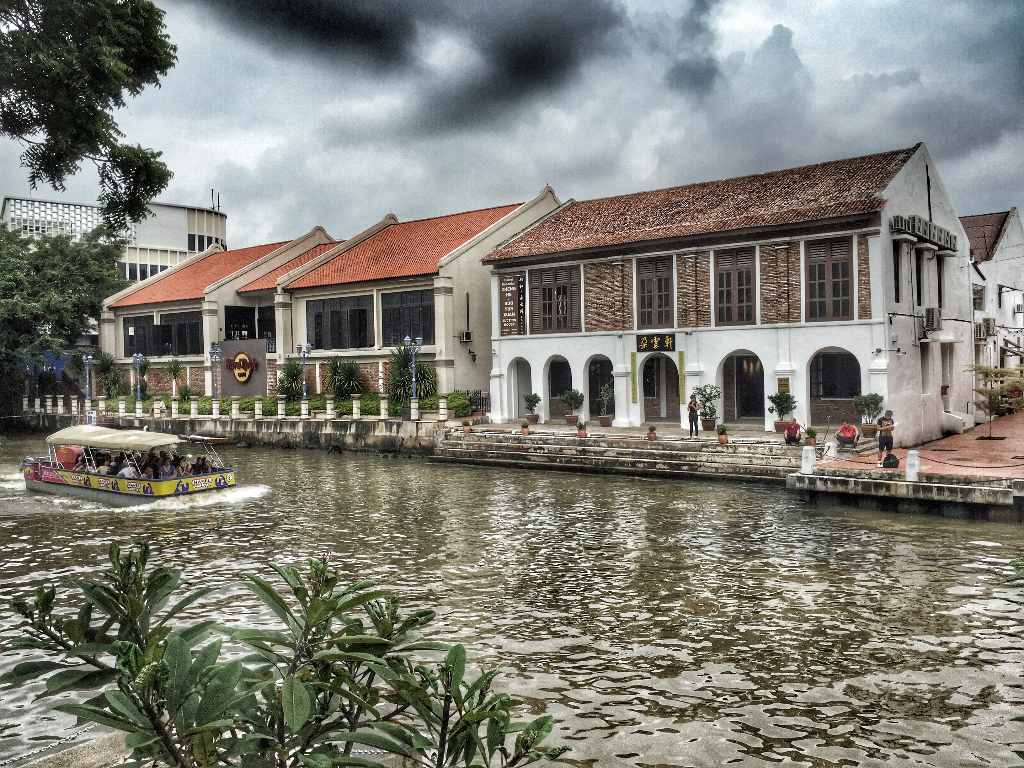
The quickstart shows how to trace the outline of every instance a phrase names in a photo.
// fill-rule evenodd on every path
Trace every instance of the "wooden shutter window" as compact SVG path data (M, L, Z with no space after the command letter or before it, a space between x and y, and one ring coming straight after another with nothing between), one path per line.
M808 321L852 320L852 241L850 237L832 239L807 241L805 245L807 264L807 299L806 316Z
M671 258L640 259L637 263L638 328L665 328L673 326L672 262Z
M530 317L530 333L554 333L577 332L581 331L581 282L579 266L529 270Z
M755 281L754 272L755 252L753 247L716 252L715 257L716 301L716 324L721 325L742 325L753 324L756 320L754 291Z

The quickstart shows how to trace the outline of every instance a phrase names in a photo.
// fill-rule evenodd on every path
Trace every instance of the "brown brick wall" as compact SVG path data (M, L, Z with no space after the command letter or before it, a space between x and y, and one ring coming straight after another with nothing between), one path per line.
M633 260L627 260L620 263L612 263L608 262L584 265L584 282L585 302L584 313L585 331L612 331L632 329L632 288Z
M146 381L149 392L153 394L170 394L172 391L171 378L165 367L155 366L151 366L146 375ZM185 382L185 375L184 373L178 377L177 383L179 387Z
M205 367L197 365L189 367L189 387L193 395L201 396L205 394Z
M276 394L277 378L279 365L275 359L268 358L266 362L266 373L267 395L272 395Z
M845 421L849 421L856 424L860 421L853 404L853 399L821 399L811 398L811 424L819 426L829 424L832 431Z
M368 392L378 392L378 364L375 362L360 362L359 364L366 383Z
M799 323L801 315L800 298L801 287L800 246L798 242L764 245L760 246L760 284L761 324L792 323Z
M858 319L871 319L871 287L869 254L867 237L860 235L857 239L857 258L858 304L857 315Z
M711 325L710 284L710 254L698 254L677 256L677 286L678 320L679 327L707 327Z

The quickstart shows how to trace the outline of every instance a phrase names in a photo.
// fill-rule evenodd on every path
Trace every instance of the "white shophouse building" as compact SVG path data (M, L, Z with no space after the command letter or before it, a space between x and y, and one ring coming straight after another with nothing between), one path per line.
M697 386L712 382L723 389L718 411L726 422L773 427L766 396L787 387L798 400L796 416L801 423L819 425L853 417L853 396L871 391L881 394L898 419L897 445L914 444L972 424L973 319L967 239L925 145L757 175L593 200L567 202L541 222L489 254L485 262L492 267L492 322L491 415L495 421L509 421L524 415L524 393L539 393L543 420L562 414L559 394L572 387L585 395L584 415L597 415L596 395L604 384L614 384L614 425L639 425L653 421L684 422L687 396Z
M967 216L960 218L969 240L972 269L970 273L975 325L975 359L978 364L996 367L1019 367L1024 356L1024 231L1018 210L1014 208L1007 211Z

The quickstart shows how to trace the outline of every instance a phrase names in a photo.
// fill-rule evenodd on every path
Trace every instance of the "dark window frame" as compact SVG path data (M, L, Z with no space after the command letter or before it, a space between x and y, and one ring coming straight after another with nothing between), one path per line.
M674 324L673 260L670 256L637 260L636 272L637 280L637 329L673 328Z
M715 251L715 309L716 326L751 325L756 324L756 255L753 248Z
M582 298L581 269L579 265L536 269L529 271L528 276L530 304L530 334L577 333L582 331L581 310Z
M924 303L924 255L923 251L915 248L914 257L915 296L915 307L922 307Z
M903 249L901 240L894 240L892 244L893 254L893 299L895 304L901 303L902 273Z
M852 237L846 237L805 241L806 268L805 272L806 284L805 318L807 322L825 322L848 321L853 319L853 258Z
M422 337L424 345L433 345L435 341L435 306L433 288L417 288L400 291L381 292L381 325L383 346L397 346L403 344L406 336L413 340L418 336Z
M810 398L817 400L848 400L861 394L861 374L859 361L849 352L821 352L812 359L809 368Z

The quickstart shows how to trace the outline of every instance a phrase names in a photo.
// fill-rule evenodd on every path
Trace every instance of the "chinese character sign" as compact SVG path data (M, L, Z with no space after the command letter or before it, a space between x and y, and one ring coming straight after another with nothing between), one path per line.
M675 342L675 333L662 333L660 334L641 334L636 336L636 350L639 352L652 352L656 351L667 352L675 351L676 347Z

